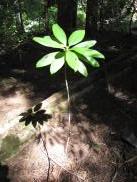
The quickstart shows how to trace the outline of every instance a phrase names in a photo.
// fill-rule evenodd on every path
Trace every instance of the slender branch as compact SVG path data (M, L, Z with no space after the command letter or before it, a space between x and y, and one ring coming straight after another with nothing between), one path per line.
M71 121L70 108L70 94L68 82L67 75L66 64L65 66L64 72L65 74L65 82L67 94L68 110L68 119L69 129L67 141L65 151L67 153L69 141L70 141L71 129Z

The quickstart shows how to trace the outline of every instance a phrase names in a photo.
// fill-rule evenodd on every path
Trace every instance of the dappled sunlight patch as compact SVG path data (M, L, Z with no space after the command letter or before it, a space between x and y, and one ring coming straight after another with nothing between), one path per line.
M33 105L36 103L34 102L38 102L40 98L36 98L32 99L34 95L33 86L28 82L25 83L13 77L8 77L10 78L1 78L0 87L0 136L5 135L5 137L8 133L8 131L14 128L14 126L18 124L18 120L22 117L17 116L21 113L24 112Z
M5 120L10 120L17 116L19 114L23 111L30 107L30 101L27 97L26 93L21 91L23 88L22 87L18 88L16 86L17 82L16 81L15 85L11 85L6 89L5 86L3 85L4 86L0 88L0 118L0 122L5 122ZM5 90L1 90L5 88L6 90ZM6 86L7 88L7 85Z
M7 129L9 129L16 123L10 122L10 121L23 111L27 109L30 105L29 101L26 99L25 95L24 95L19 92L18 92L13 95L4 99L5 98L0 98L1 99L0 104L0 110L1 108L0 115L0 134L4 133L5 132L9 130Z
M72 113L72 131L70 141L68 147L68 151L66 154L66 146L68 134L68 124L66 115L65 115L65 120L61 117L63 122L59 125L54 127L52 122L50 126L49 122L45 125L43 125L41 133L37 133L36 139L32 141L25 145L23 150L15 157L9 160L10 168L10 176L15 180L18 173L19 178L27 181L31 181L34 179L38 180L39 179L43 180L47 178L48 170L50 175L50 179L64 179L62 175L65 173L70 179L70 175L75 182L78 178L81 179L88 179L90 174L89 173L90 169L86 166L86 161L90 161L91 165L90 166L91 168L92 163L96 164L104 159L102 155L107 155L107 150L106 146L101 144L103 141L98 136L91 123L85 120L80 121L78 117L76 120ZM50 170L49 167L49 161L50 163ZM79 122L77 123L77 119ZM54 120L54 118L51 119Z
M62 166L63 167L67 167L68 165L68 158L66 153L65 152L65 146L63 144L59 143L55 142L57 143L54 143L54 145L50 145L52 144L48 145L47 143L47 148L49 156L52 158L53 162L55 162L57 164Z
M13 181L17 179L17 175L18 175L18 179L21 180L31 181L38 180L42 180L46 179L46 174L48 170L48 160L43 150L43 146L41 142L39 145L36 143L29 143L23 150L19 156L17 156L17 160L14 159L14 157L12 161L11 159L9 165L11 170L10 171L9 175L12 180L13 178Z
M0 95L6 98L17 94L15 93L19 91L21 94L28 95L28 94L31 95L33 94L33 86L28 82L25 83L18 79L13 77L8 77L10 78L0 78Z

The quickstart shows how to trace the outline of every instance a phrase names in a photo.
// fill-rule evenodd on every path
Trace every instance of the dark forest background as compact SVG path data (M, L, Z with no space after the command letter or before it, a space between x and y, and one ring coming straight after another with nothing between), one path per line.
M137 28L137 4L136 0L1 0L0 3L0 54L2 54L6 51L12 48L16 47L23 42L31 38L35 35L43 35L49 33L51 28L51 25L57 22L65 29L68 33L75 29L81 28L86 30L86 36L94 36L97 32L110 31L116 31L124 33L135 33Z

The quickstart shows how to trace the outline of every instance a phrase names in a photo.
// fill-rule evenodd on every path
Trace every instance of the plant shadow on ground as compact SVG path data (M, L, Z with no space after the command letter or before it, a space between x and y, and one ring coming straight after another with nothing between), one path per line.
M0 164L0 182L10 182L10 179L8 177L8 173L9 169L7 165L4 165Z
M34 108L29 109L25 112L20 114L20 116L24 116L18 121L21 122L25 122L25 126L30 125L28 124L32 124L35 129L37 126L37 124L43 125L45 121L46 122L49 121L47 120L51 118L51 115L44 113L47 112L43 109L41 109L42 105L42 103L40 103L35 106L34 107Z

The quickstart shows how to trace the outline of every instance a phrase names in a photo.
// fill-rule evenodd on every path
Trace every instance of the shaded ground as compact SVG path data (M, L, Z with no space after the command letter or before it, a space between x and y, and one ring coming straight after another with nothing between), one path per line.
M60 118L53 118L53 122L49 126L46 133L43 134L46 142L46 146L51 159L50 168L49 167L49 162L43 146L43 142L39 135L33 141L28 143L21 152L15 157L11 158L8 162L8 166L0 166L1 171L5 171L0 173L0 181L10 180L12 182L16 182L47 181L47 171L49 171L50 177L50 181L73 181L81 181L106 182L137 182L137 157L137 150L134 146L135 141L127 142L127 138L132 134L137 135L137 126L136 122L137 118L137 67L136 58L130 60L132 51L136 55L136 51L133 50L136 45L129 41L121 43L120 35L117 42L107 41L108 48L105 47L106 52L109 52L109 56L114 58L122 54L126 54L126 59L122 57L119 65L112 69L112 65L105 70L106 81L101 83L95 80L97 88L77 101L77 103L73 103L72 116L72 135L68 149L68 156L63 152L66 144L68 129L67 116L62 114ZM20 54L25 57L19 58L19 54L12 56L8 68L7 66L7 60L9 63L9 56L2 59L1 66L1 86L0 90L1 96L0 109L1 107L0 122L2 123L24 111L34 104L38 103L56 91L57 91L64 87L64 84L60 84L63 80L63 75L62 71L55 79L54 75L51 79L47 70L37 71L32 60L36 60L42 55L44 50L37 52L37 46L28 45L28 47L23 47L23 51L27 53ZM72 80L71 71L70 74L70 82L82 78L74 76ZM54 125L54 120L60 120L60 124L57 126ZM19 59L19 64L15 61ZM33 46L34 51L31 50ZM125 66L123 68L123 61Z
M136 132L136 124L134 118L129 118L130 114L128 112L128 118L124 111L124 107L121 107L119 103L103 88L98 87L97 89L78 101L76 108L74 104L72 119L72 134L68 149L68 156L65 155L64 150L66 144L68 128L67 115L62 115L59 126L55 126L54 121L59 118L53 118L53 122L49 123L46 133L43 133L46 143L46 147L51 160L50 161L50 181L55 181L59 178L59 181L79 181L103 181L107 182L112 181L121 182L136 182L137 178L137 171L136 166L137 160L136 156L137 154L136 149L122 139L122 133L124 128L128 126L129 130ZM46 181L49 167L47 156L43 143L38 135L36 139L26 145L21 153L9 160L8 164L9 168L8 177L13 181Z

